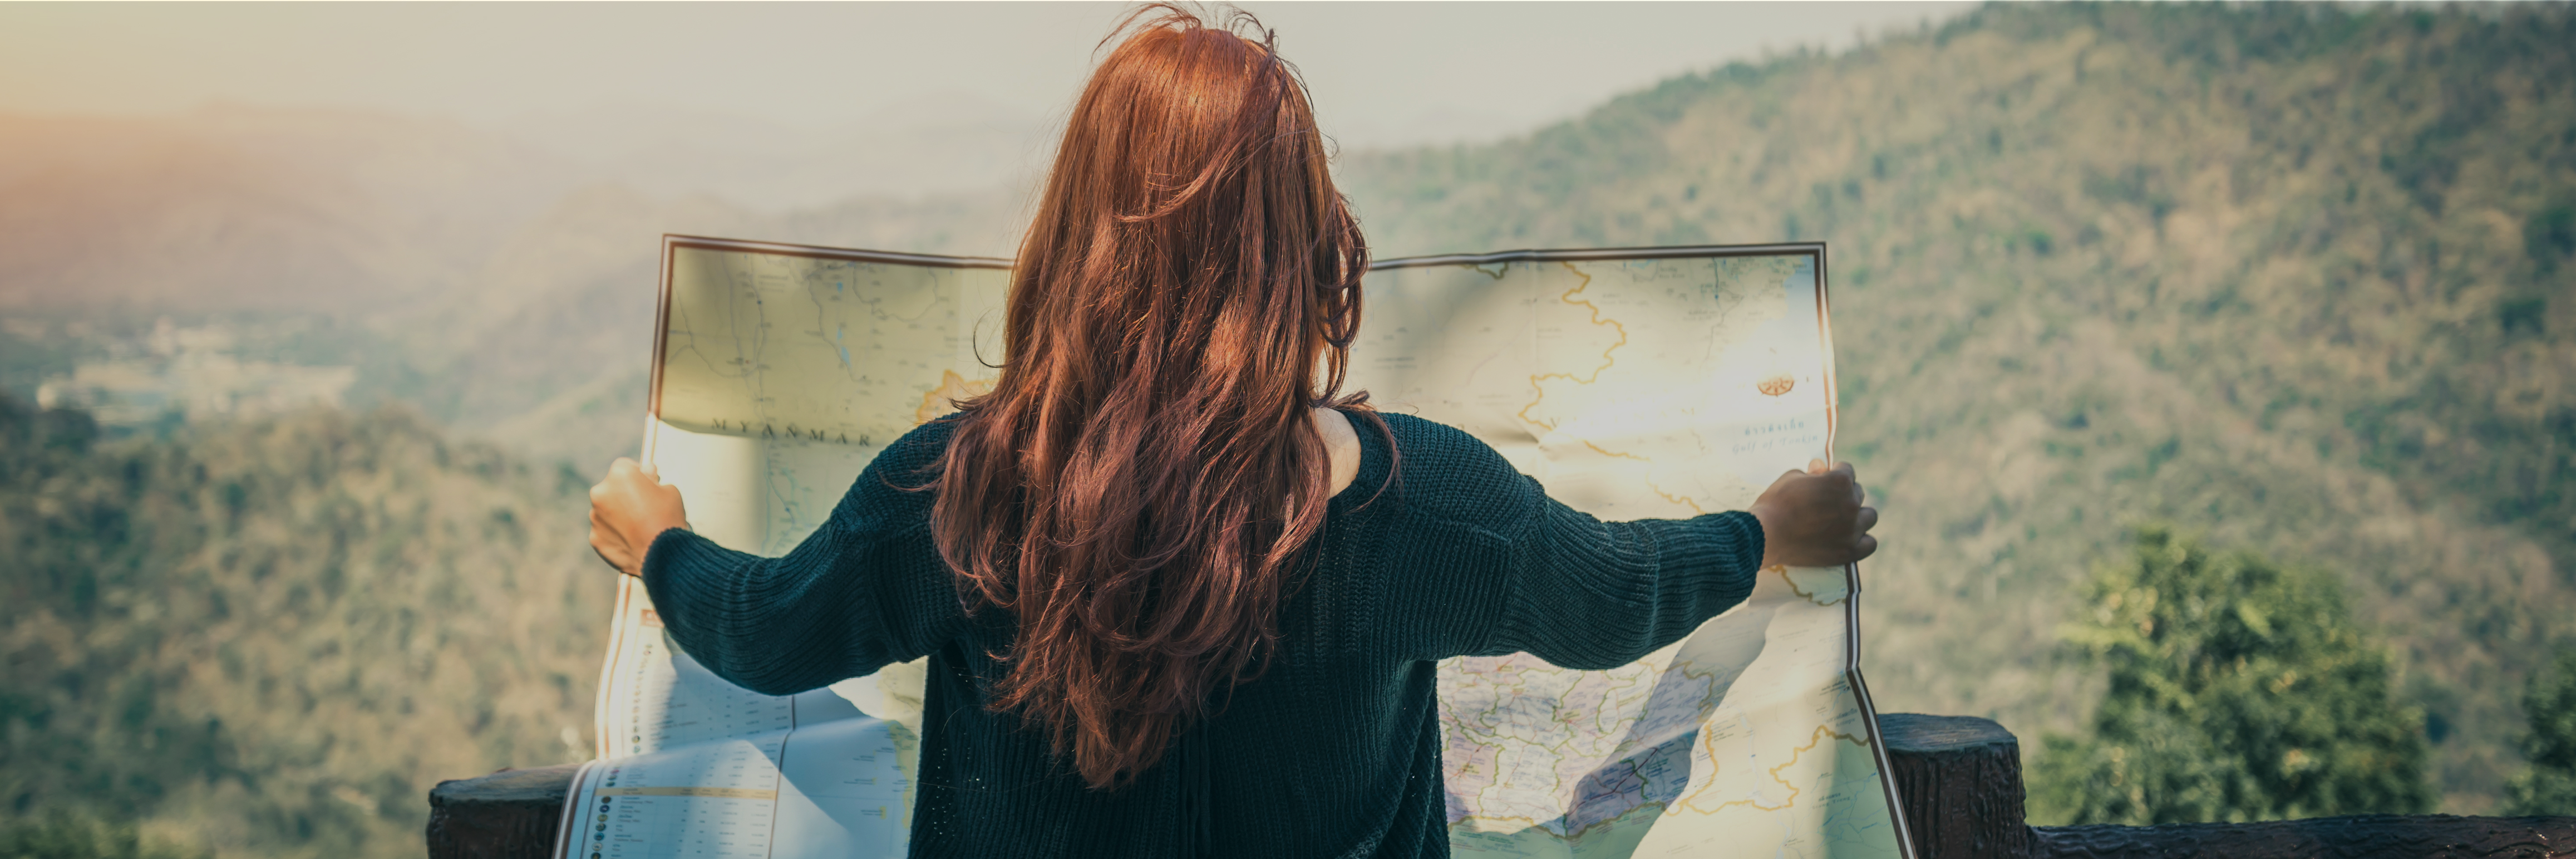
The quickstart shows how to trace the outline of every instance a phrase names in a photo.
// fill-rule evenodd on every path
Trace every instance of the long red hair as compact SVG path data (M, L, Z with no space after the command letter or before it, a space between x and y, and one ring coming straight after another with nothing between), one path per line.
M1127 36L1100 64L1076 104L1013 274L1005 328L1006 363L992 392L967 401L939 471L933 521L936 541L969 604L1011 611L1018 633L989 706L1021 714L1093 788L1116 788L1159 761L1171 739L1203 716L1212 694L1258 675L1278 643L1277 615L1304 548L1321 531L1330 494L1327 451L1308 410L1318 405L1360 406L1365 394L1337 397L1360 314L1367 249L1345 200L1334 187L1302 82L1255 20L1237 11L1218 28L1177 7L1156 4L1135 13L1110 37Z

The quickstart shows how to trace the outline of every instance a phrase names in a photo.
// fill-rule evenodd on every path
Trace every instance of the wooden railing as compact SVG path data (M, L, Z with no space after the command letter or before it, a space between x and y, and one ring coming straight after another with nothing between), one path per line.
M2191 857L2270 859L2576 858L2576 817L2485 818L2444 815L2364 815L2255 823L2042 827L2026 826L2018 739L1994 722L1978 718L1886 713L1879 722L1919 859L2180 859ZM427 840L430 859L546 859L554 838L575 765L504 771L480 778L443 782L431 791Z

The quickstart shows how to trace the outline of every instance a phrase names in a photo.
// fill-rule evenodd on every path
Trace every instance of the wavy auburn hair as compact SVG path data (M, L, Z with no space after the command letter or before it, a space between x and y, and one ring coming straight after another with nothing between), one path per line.
M1172 739L1203 715L1212 694L1259 675L1278 642L1276 616L1304 548L1321 530L1330 493L1327 451L1308 411L1316 405L1362 406L1365 393L1337 397L1361 311L1360 280L1369 259L1355 219L1328 176L1327 155L1300 79L1251 17L1236 11L1218 28L1177 7L1156 4L1134 13L1110 37L1127 36L1099 65L1071 114L1051 175L1018 256L1007 306L1006 361L992 392L966 401L935 481L934 537L969 606L995 605L1014 614L1018 634L989 707L1016 711L1097 790L1120 787L1157 762Z

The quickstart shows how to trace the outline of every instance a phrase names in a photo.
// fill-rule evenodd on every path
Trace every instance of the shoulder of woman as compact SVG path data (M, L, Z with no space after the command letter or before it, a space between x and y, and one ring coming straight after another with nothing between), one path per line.
M1399 489L1407 502L1449 518L1480 525L1498 524L1521 516L1530 500L1535 485L1488 444L1463 430L1423 418L1399 414L1382 415L1396 448ZM1373 428L1361 426L1360 433L1374 432Z
M943 454L963 417L963 413L952 413L917 425L893 441L876 456L874 464L881 469L890 471L911 472L927 468Z

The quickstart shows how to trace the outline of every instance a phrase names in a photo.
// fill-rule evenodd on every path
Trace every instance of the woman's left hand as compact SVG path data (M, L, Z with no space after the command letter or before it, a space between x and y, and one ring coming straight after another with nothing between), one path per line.
M682 498L677 488L660 482L655 472L623 456L613 462L607 476L588 492L592 502L590 543L599 556L622 573L639 576L645 554L655 537L671 528L688 529Z

